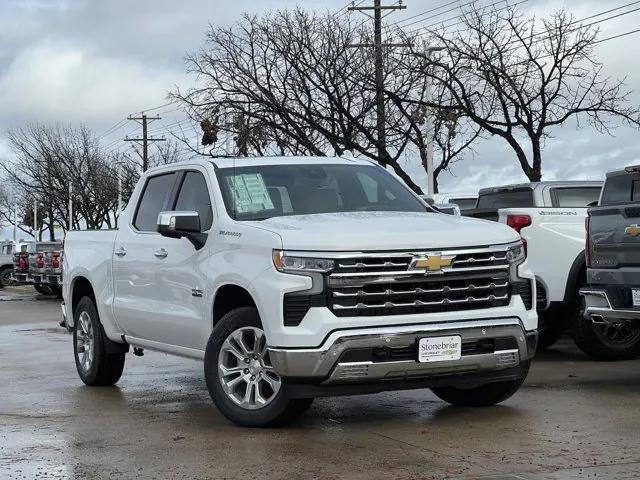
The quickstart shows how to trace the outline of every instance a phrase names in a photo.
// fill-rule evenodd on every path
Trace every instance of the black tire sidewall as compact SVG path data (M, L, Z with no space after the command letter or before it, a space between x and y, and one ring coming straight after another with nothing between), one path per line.
M95 385L98 383L99 369L101 362L105 362L105 357L104 344L102 336L102 331L97 310L92 299L88 297L83 297L76 308L74 314L73 343L74 357L78 374L83 382L88 385ZM87 312L90 318L94 335L94 357L90 368L86 373L81 367L78 360L77 343L77 334L79 326L79 318L82 312Z
M0 289L5 288L3 287L9 286L9 281L11 276L12 268L8 267L7 267L0 270ZM8 272L8 275L7 280L5 283L5 278Z
M265 407L255 410L246 410L235 404L227 395L220 382L218 367L218 356L223 343L230 334L241 327L254 327L263 329L257 309L253 307L241 307L230 312L222 318L213 331L206 347L204 365L205 379L211 398L223 415L237 425L252 427L262 427L275 426L283 422L288 415L296 410L297 403L310 403L309 399L301 402L289 398L282 388L271 402Z

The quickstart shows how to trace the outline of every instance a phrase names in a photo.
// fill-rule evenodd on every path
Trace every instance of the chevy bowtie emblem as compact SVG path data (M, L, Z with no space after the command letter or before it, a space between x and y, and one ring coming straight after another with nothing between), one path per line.
M635 237L639 236L640 234L640 227L636 224L628 226L625 230L625 234Z
M433 254L427 256L417 257L413 260L410 266L411 269L425 269L429 272L438 272L442 271L444 267L451 267L454 258L444 258L439 254Z

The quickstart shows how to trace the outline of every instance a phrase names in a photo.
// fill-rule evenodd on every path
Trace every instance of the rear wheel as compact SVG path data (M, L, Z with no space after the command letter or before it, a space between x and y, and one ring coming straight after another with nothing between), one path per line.
M313 399L293 399L288 397L284 391L281 379L274 371L269 358L265 337L257 310L252 307L244 307L233 310L223 317L211 335L206 348L204 366L206 383L211 397L221 413L237 425L255 427L278 426L293 420L301 415L309 408Z
M106 352L103 332L94 302L91 297L83 297L76 308L74 316L73 338L75 362L79 376L86 385L93 386L107 386L114 385L120 378L123 371L125 359L125 353L118 353L110 354Z
M9 286L11 283L11 277L13 269L10 267L6 267L1 270L0 271L0 288L4 288L5 286Z
M567 328L566 316L568 315L565 311L553 309L551 309L538 313L539 322L538 320L538 342L537 351L543 351L551 347L560 339Z
M502 402L506 400L516 393L525 380L530 366L530 360L525 363L522 377L514 380L493 383L470 389L465 389L453 387L441 387L432 389L433 393L441 399L450 404L457 407L488 407Z
M39 293L43 295L52 295L52 292L48 286L41 284L34 284L33 286L35 290Z
M640 356L640 326L628 320L619 319L608 322L596 323L584 317L584 299L577 311L572 327L572 335L577 346L587 355L598 360L627 360Z

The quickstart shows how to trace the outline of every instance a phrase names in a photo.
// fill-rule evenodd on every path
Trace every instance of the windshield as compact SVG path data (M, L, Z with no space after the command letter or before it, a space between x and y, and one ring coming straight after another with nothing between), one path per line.
M224 199L226 208L230 216L239 220L262 220L273 217L340 212L371 211L423 212L429 209L403 185L384 169L373 165L340 165L296 164L222 168L217 171L218 179Z

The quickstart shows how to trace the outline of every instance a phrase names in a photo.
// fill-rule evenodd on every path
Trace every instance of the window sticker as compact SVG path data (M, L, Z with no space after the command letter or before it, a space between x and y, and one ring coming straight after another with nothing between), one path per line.
M235 207L236 213L247 213L275 209L262 176L259 172L250 174L244 174L227 177L228 184L233 196L233 200Z

